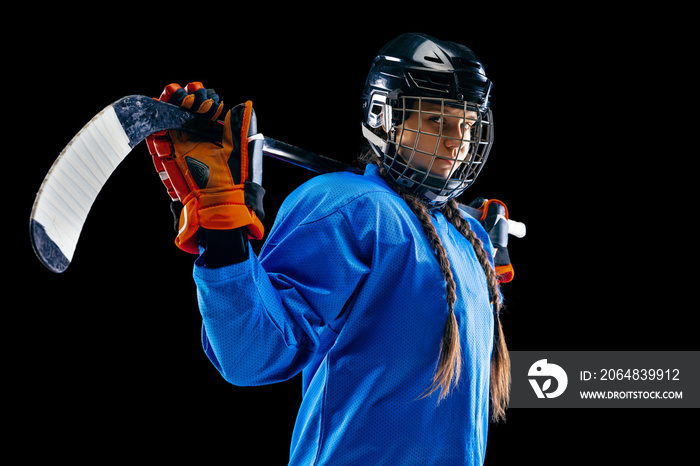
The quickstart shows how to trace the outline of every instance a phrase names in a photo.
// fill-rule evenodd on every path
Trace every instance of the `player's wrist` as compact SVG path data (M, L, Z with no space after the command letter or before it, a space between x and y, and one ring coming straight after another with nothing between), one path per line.
M207 268L218 268L242 262L248 259L249 255L249 250L248 233L246 227L227 230L213 230L200 227L198 233L198 240L200 245L204 250L197 262Z

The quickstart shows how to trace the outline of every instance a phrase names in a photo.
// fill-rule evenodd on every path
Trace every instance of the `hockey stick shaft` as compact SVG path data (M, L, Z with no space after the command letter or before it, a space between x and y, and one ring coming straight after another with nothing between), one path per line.
M362 174L362 170L343 163L299 148L267 137L265 137L265 143L263 149L263 154L304 168L319 173L325 173L339 171L348 171ZM509 234L519 238L525 237L526 232L526 228L525 224L511 219L507 219ZM477 219L481 219L483 215L482 211L466 205L461 205L461 208L466 211L473 217Z

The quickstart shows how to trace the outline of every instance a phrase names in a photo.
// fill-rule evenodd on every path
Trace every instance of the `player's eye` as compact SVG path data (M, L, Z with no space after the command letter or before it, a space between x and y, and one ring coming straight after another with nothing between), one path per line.
M436 116L429 118L429 121L437 126L445 128L445 127L449 128L451 124L457 124L457 119L452 117L453 122L447 119L442 116ZM458 125L464 134L466 134L470 132L474 125L474 121L467 120Z

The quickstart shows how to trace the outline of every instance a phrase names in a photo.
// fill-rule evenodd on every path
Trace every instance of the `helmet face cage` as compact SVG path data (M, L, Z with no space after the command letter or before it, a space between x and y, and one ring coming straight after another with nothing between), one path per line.
M396 182L415 194L431 208L440 208L449 200L458 196L473 183L486 161L493 142L493 124L491 111L477 104L462 100L427 97L402 96L395 99L386 98L372 99L375 107L372 117L367 122L370 127L382 126L387 133L382 144L370 144L383 160L389 174Z

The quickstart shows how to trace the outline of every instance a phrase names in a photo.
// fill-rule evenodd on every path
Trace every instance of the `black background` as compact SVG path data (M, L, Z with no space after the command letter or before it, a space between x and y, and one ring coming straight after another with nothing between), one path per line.
M5 125L5 169L4 288L6 385L13 389L5 404L16 416L6 419L12 430L11 442L24 457L146 459L165 462L195 453L201 462L259 454L269 464L284 464L302 387L298 378L273 386L241 388L226 384L203 354L199 338L200 321L191 274L193 258L174 247L169 199L142 144L114 172L93 206L69 270L59 276L48 271L33 257L27 223L36 191L58 153L93 115L118 98L131 94L158 95L167 83L197 81L216 89L228 107L252 99L263 134L350 163L360 148L360 93L371 61L381 45L402 32L418 31L469 45L480 57L492 82L496 141L485 169L466 197L499 198L507 204L512 218L527 223L528 235L509 244L516 279L502 288L507 302L503 323L510 350L697 350L692 334L692 230L685 215L692 213L689 150L679 148L686 97L679 87L685 44L672 27L683 11L662 20L631 10L613 16L599 7L518 8L436 5L428 12L412 9L397 17L398 6L329 7L260 12L201 7L151 13L134 7L94 12L43 10L41 17L23 16L21 32L5 36L4 104L10 126ZM506 422L489 428L487 465L522 459L544 464L569 464L568 457L605 464L633 459L648 460L653 454L670 461L687 448L687 433L696 429L695 410L623 409L511 409ZM272 160L265 160L267 229L284 197L313 174ZM555 459L553 449L570 455Z

